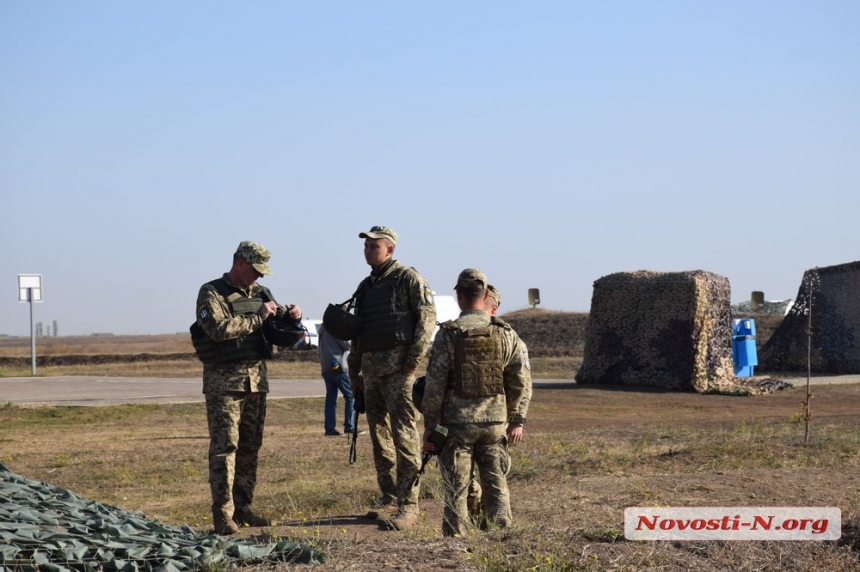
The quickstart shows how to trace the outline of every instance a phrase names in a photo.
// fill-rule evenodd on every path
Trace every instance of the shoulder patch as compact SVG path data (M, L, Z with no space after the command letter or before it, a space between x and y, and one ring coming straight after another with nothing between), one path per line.
M434 303L434 299L432 290L429 287L425 281L423 284L425 303L429 305Z
M208 312L205 308L201 310L199 315L201 319L206 319L208 316Z

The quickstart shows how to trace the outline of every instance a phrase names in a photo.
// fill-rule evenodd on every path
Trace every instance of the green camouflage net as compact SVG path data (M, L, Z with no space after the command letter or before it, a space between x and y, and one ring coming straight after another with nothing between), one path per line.
M13 572L117 571L121 572L152 571L176 572L216 566L225 570L239 565L265 561L297 562L309 564L322 562L325 556L311 547L286 540L267 544L258 544L250 540L226 539L216 535L200 535L187 525L176 527L145 518L140 512L128 513L119 508L80 498L68 490L18 476L0 463L0 572Z
M732 358L730 285L727 278L705 271L662 273L644 270L635 272L610 274L595 281L591 309L587 322L583 362L575 377L578 383L644 386L732 395L759 395L792 386L787 382L770 379L735 378Z
M860 373L860 300L857 293L860 288L860 261L833 266L812 269L805 272L794 304L762 350L759 356L761 366L772 371L806 371L808 367L813 373L852 374ZM812 312L811 323L811 349L809 335L810 325L809 308Z
M710 272L700 271L665 273L639 271L605 276L595 282L586 335L583 364L576 376L577 383L632 385L710 392L733 385L734 377L731 348L730 286L728 279Z

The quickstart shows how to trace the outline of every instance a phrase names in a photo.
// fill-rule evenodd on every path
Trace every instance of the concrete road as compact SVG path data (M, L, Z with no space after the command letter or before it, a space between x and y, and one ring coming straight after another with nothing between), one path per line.
M104 406L125 403L175 403L203 401L201 379L120 378L74 376L30 377L0 378L0 404L9 403L20 405ZM325 385L322 379L272 379L270 383L269 399L325 396ZM811 384L860 383L860 374L811 378ZM576 385L571 379L534 379L535 389L557 387L571 387ZM806 387L806 377L782 378L798 387Z
M126 378L115 378L92 376L59 376L55 377L26 377L0 378L0 404L10 402L18 405L93 406L102 406L126 403L175 403L203 401L202 383L200 379ZM321 397L325 395L325 383L320 379L271 379L268 399L306 397ZM546 385L562 386L572 384L572 380L534 380L535 387Z
M203 401L202 379L118 378L79 376L59 376L55 377L32 377L0 378L0 403L10 402L21 405L101 406L125 403L175 403ZM270 398L325 396L325 384L321 379L270 380Z

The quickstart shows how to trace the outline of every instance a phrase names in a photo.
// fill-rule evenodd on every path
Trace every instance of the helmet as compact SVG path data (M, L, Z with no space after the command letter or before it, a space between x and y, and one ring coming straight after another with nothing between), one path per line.
M412 392L412 398L416 408L421 412L421 406L423 401L423 397L425 392L426 380L426 376L421 376L416 379L413 385Z
M272 316L265 320L263 324L263 335L268 342L274 345L284 348L290 347L301 341L308 330L299 322L292 321L287 316L279 317Z
M323 315L323 324L327 332L337 339L344 341L348 341L357 338L361 329L361 323L359 318L345 310L341 306L333 304L329 304Z

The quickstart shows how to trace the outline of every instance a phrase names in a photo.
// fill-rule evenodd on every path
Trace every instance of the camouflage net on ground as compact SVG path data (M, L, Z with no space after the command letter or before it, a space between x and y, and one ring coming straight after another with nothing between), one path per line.
M324 555L310 547L288 541L260 545L250 540L223 538L215 535L201 536L188 526L174 527L144 518L141 513L128 513L119 508L80 498L68 490L20 477L0 463L0 572L14 572L117 571L121 572L154 571L175 572L217 566L226 569L237 565L266 561L317 563L324 561Z
M639 271L630 273L616 273L598 279L594 284L592 303L587 326L583 364L576 376L576 381L585 384L608 384L656 387L679 390L693 390L704 393L720 393L745 395L772 392L776 384L735 378L732 357L730 287L728 279L710 272L700 271L665 273Z
M860 261L845 264L809 270L805 272L794 304L760 353L759 360L762 367L772 371L807 371L807 353L810 357L811 370L816 373L830 373L839 374L860 373L860 348L857 343L860 332ZM812 313L812 347L809 353L809 314L810 304Z

